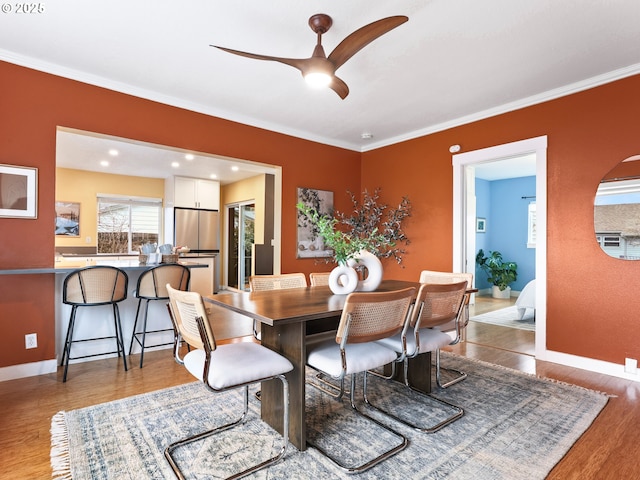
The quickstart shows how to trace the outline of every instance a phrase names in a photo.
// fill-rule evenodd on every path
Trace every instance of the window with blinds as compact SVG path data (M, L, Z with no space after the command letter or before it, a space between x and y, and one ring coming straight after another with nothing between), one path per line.
M138 253L140 246L146 243L159 243L162 224L162 200L158 199L107 197L109 196L97 196L98 216L97 249L98 253L123 254Z

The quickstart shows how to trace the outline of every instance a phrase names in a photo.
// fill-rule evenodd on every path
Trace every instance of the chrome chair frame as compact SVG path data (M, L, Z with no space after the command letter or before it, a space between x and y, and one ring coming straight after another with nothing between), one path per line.
M413 311L401 334L379 341L387 347L391 348L399 354L397 362L403 364L405 385L419 395L432 400L443 406L454 410L453 414L434 425L422 427L375 405L368 398L366 385L363 389L365 404L391 417L405 425L425 433L434 433L458 419L464 415L464 410L458 406L412 387L409 382L408 371L408 360L430 350L421 351L421 344L420 335L429 335L428 341L434 344L447 345L451 337L437 329L438 325L444 325L454 320L458 322L459 318L463 313L463 309L467 286L466 281L448 284L421 284ZM444 304L438 305L432 301L431 296L451 295L451 299ZM409 350L408 335L412 337L412 350ZM437 355L440 348L435 348Z
M341 470L349 474L360 473L369 469L406 448L408 440L405 436L358 408L355 399L356 378L359 368L352 365L348 358L358 358L359 362L364 358L370 358L369 363L378 363L374 366L382 366L397 359L396 354L385 347L378 347L376 340L401 332L415 295L415 287L392 292L354 293L348 295L334 341L330 339L315 344L321 349L327 347L331 350L339 349L340 361L340 370L338 374L322 371L318 365L323 360L314 358L314 347L308 349L307 365L314 370L340 382L340 388L333 386L329 389L315 383L309 384L341 401L345 392L344 379L350 374L349 404L351 408L356 414L368 419L400 440L399 444L391 448L374 458L359 465L351 466L345 464L315 443L306 441L318 450ZM368 368L363 368L363 388L367 386L366 377ZM380 304L384 308L371 308L370 304ZM367 316L366 308L373 312ZM361 344L357 351L355 344Z
M139 367L143 368L144 353L145 349L169 345L173 342L147 345L146 338L147 334L155 334L174 330L173 324L171 328L147 331L147 326L149 302L154 301L168 300L169 298L165 285L167 284L165 277L166 272L179 270L179 274L168 283L174 288L185 291L189 289L190 279L190 270L182 264L172 263L174 264L161 264L141 273L138 279L136 290L136 295L138 301L129 350L131 356L134 342L137 342L141 349ZM140 316L141 307L144 301L144 308L142 311L142 331L138 332L137 329ZM151 283L148 285L148 278L151 278Z
M459 273L423 270L420 276L420 283L442 284L455 283L463 281L467 281L467 287L472 289L473 281L473 273ZM441 388L447 388L467 378L466 372L451 368L442 368L440 360L440 348L436 352L436 383ZM441 331L448 332L455 330L456 335L448 345L455 345L464 339L466 330L469 320L469 310L470 294L466 294L464 304L463 315L456 321L455 326L449 324L442 327L439 327ZM442 369L458 375L446 383L442 383L441 374Z
M106 355L116 353L123 358L124 371L128 370L118 303L127 299L128 277L125 271L112 266L91 266L75 270L67 275L63 282L63 303L72 306L60 366L64 366L63 383L67 380L69 361L77 359ZM79 308L86 307L102 306L105 305L112 305L115 334L111 336L86 338L78 340L73 340L73 334L76 322L76 315ZM112 339L116 339L116 350L112 351L74 357L70 356L72 343L76 343ZM109 279L114 284L107 289L90 289L100 281L98 276L102 273L108 273L114 277Z
M180 354L180 345L182 340L196 348L204 350L205 356L202 374L198 375L209 391L220 392L241 388L243 393L243 412L238 419L223 425L172 443L165 448L164 455L178 479L185 480L184 475L173 456L174 451L180 447L214 435L237 426L245 422L248 414L249 400L249 386L264 381L275 379L282 381L283 391L283 444L278 453L272 457L231 476L227 477L228 480L241 478L274 464L280 461L285 455L288 447L289 421L289 386L284 374L294 369L290 362L274 352L268 351L271 357L279 357L290 367L280 373L261 377L220 388L210 384L210 371L215 360L213 356L217 348L214 335L201 297L198 293L180 291L166 285L170 296L169 309L170 315L175 331L174 356L178 364L185 365L185 359ZM251 343L251 349L267 351L266 347ZM242 344L230 344L223 347L236 348ZM191 350L187 356L196 352Z

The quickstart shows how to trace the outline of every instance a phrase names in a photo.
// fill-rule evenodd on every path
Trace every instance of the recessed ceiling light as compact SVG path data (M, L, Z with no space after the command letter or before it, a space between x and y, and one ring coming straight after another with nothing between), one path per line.
M100 163L101 166L105 167L109 166L109 162L105 160L102 160Z
M193 160L195 158L193 154L185 154L185 159L188 160Z
M361 138L364 140L372 139L373 138L373 134L368 132L365 132L361 134Z
M212 179L216 179L217 177L217 175L215 174L210 174L209 178L210 177Z
M239 167L235 166L233 166L232 165L231 170L235 172L239 171Z
M114 156L118 156L119 153L118 150L114 149L111 149L108 151L109 155Z
M171 166L174 168L178 168L180 165L180 163L176 161L175 161L171 163Z

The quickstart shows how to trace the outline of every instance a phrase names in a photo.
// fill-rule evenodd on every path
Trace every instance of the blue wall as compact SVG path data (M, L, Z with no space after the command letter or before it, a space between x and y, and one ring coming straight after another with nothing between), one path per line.
M504 260L517 262L518 267L518 280L510 285L512 290L521 291L528 282L535 278L535 248L527 248L528 224L528 204L536 199L523 199L522 196L535 196L535 176L530 176L512 179L491 181L476 179L476 211L477 217L486 218L486 233L476 233L476 252L482 248L486 254L490 251L501 251ZM484 271L476 268L476 287L480 289L490 288L491 284L486 281L487 276Z

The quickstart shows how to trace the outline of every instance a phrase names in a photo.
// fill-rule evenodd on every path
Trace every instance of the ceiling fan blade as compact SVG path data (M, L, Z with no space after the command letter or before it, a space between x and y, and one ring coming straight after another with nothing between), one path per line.
M391 30L408 21L408 17L404 16L393 16L378 20L363 27L357 30L345 38L331 53L328 58L335 66L336 70L360 50L373 41Z
M333 90L339 95L341 99L345 99L349 93L349 89L346 83L333 74L331 82L328 87Z
M293 67L298 69L298 70L302 71L305 66L305 63L310 59L297 59L278 57L256 54L240 51L214 45L211 46L232 54L249 58L268 61L273 61L285 64Z

